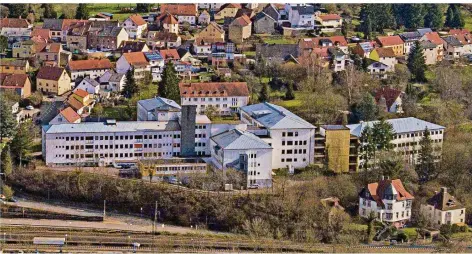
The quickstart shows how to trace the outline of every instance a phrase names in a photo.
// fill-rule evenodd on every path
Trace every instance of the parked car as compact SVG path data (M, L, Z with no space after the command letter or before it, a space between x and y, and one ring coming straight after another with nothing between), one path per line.
M253 184L249 186L249 189L258 189L260 187L259 184Z
M29 110L33 110L34 108L34 107L30 105L25 107L27 108L25 109Z

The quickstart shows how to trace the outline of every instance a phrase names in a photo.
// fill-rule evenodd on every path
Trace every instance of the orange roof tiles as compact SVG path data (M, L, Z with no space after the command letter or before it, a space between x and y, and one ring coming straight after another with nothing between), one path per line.
M145 66L149 63L145 57L144 53L142 52L133 52L129 53L124 53L123 55L128 63L133 66Z
M251 24L251 21L249 17L244 14L244 15L241 16L235 19L232 23L232 24L236 24L242 26L247 26Z
M112 68L112 66L111 62L107 59L90 59L88 60L84 60L70 61L69 64L69 69L72 70L82 70L101 69L108 69Z
M326 37L308 38L304 38L300 40L299 45L301 49L308 49L319 48L323 47L320 44L320 40L328 39L329 40L333 43L333 46L347 46L348 44L344 36L332 36L330 37Z
M195 4L161 4L161 5L160 9L161 13L168 12L173 15L182 16L196 16L197 14L197 5Z
M16 87L24 87L24 86L26 82L29 78L27 74L12 74L5 77L1 85L3 86Z
M69 97L68 101L67 101L70 106L71 107L76 110L78 110L84 107L85 105L81 102L79 101L75 98L71 96L72 97Z
M410 193L406 191L400 179L396 179L394 180L383 180L377 183L374 183L368 184L368 189L373 199L379 204L383 206L382 198L384 195L386 188L391 184L393 187L398 193L396 200L398 201L410 199L414 199L414 198Z
M60 113L69 123L73 123L80 119L81 118L79 114L70 107L67 107L67 108L61 111Z
M248 86L246 82L209 82L207 83L179 83L180 93L181 97L220 97L243 96L249 96Z
M394 36L381 36L377 37L377 39L381 45L382 47L403 44L403 41L400 36L396 35Z
M170 59L179 60L180 58L180 57L176 49L163 49L159 51L159 52L165 61L166 60Z
M462 34L468 34L470 33L469 30L465 29L451 29L449 32L449 34L453 35Z
M392 48L377 48L373 50L376 50L380 58L381 57L395 57L395 54Z
M161 22L161 23L168 24L178 24L178 20L171 14L168 12L167 12L163 14L158 18Z
M5 27L12 28L27 28L29 27L29 23L26 19L16 18L2 18L0 21L0 26L1 28Z
M438 33L436 32L429 32L424 35L426 39L437 45L442 45L443 43L443 42Z
M337 14L326 14L328 15L323 15L319 16L320 19L324 21L333 20L339 20L342 18Z
M86 91L82 89L77 89L74 91L74 95L75 94L83 98L89 95L90 94Z
M131 20L135 25L139 26L147 24L147 22L141 17L142 16L138 14L134 14L130 16L129 15L129 19L131 19Z
M49 29L35 28L32 30L31 37L40 37L46 40L49 40L50 38L50 31Z

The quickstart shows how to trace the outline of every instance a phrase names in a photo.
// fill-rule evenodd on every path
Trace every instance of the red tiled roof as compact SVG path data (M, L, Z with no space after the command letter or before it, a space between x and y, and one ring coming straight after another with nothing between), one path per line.
M26 82L29 78L27 74L12 74L6 76L1 84L2 86L15 87L24 87L24 86Z
M319 16L320 19L324 21L333 20L339 20L342 18L337 14L326 14L328 15L323 15Z
M196 16L197 14L197 5L195 4L161 4L161 8L160 6L161 13L168 12L173 15L182 16Z
M67 108L61 111L60 113L69 123L73 123L80 119L81 118L79 114L73 109L71 107L67 107Z
M398 193L396 200L398 201L410 199L414 199L414 198L410 193L406 191L400 179L396 179L394 180L383 180L377 183L374 183L368 184L368 189L370 193L370 194L375 201L382 206L384 206L383 201L382 203L382 198L384 195L386 188L391 184L393 187Z
M468 34L470 33L469 30L465 29L451 29L449 32L449 34L453 35L462 34Z
M457 34L453 36L456 37L461 43L465 45L470 44L472 44L472 35L470 34L462 33L464 34Z
M243 15L235 19L232 23L233 24L235 24L241 26L247 26L251 24L251 21L249 17L245 15Z
M85 90L81 89L77 89L74 91L74 95L75 94L83 98L89 95L89 93Z
M170 59L179 60L180 58L180 57L176 49L161 49L163 50L159 50L159 52L163 58L165 60Z
M402 93L402 91L396 89L384 87L375 91L375 98L378 103L382 97L385 98L386 104L389 109L395 101Z
M50 43L38 42L40 43L35 43L35 52L42 52L55 53L59 53L61 49L61 44L59 43Z
M436 32L430 32L423 35L427 38L426 39L433 43L437 45L442 45L443 43L443 42L438 33Z
M128 63L133 66L144 66L148 65L148 62L143 52L132 52L130 53L124 53L123 55Z
M331 40L333 42L333 46L347 46L348 44L344 36L332 36L330 37L326 37L308 38L304 38L300 40L299 45L301 49L306 49L321 48L321 46L319 43L320 40L325 39Z
M377 37L377 39L381 45L382 47L403 44L403 41L400 36L396 35L394 36L381 36Z
M395 54L392 48L375 48L377 49L373 49L378 52L379 57L395 57Z
M70 97L69 97L68 101L67 101L70 106L71 107L76 110L78 110L84 107L85 105L72 96Z
M226 3L228 4L223 4L220 8L220 10L222 10L226 8L234 8L241 9L242 7L242 5L241 4L231 3Z
M243 96L249 96L248 86L246 82L210 82L208 83L179 83L180 93L181 97L220 97Z
M142 16L138 14L134 14L130 16L129 15L129 19L131 19L131 20L134 24L138 26L145 25L147 22L141 17Z
M35 28L32 30L31 37L33 37L37 36L42 38L46 40L49 40L50 38L50 29Z
M12 18L4 18L0 20L0 28L6 27L9 28L28 28L29 24L29 23L26 19Z
M58 81L62 75L64 71L64 68L47 66L42 66L39 70L39 71L37 75L37 79L42 79Z
M165 12L157 19L159 19L161 23L166 24L178 24L178 20L171 14L169 12Z
M109 69L113 68L111 62L107 59L90 59L88 60L84 60L70 61L69 64L69 69L72 70L82 70L101 69Z

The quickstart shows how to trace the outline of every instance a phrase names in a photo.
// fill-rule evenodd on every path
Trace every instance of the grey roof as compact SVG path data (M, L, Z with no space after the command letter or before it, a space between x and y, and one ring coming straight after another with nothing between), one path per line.
M291 57L298 58L299 54L299 48L298 44L256 44L256 51L259 56L273 60L281 61L285 61Z
M116 124L110 124L108 125L104 122L86 122L73 124L69 124L47 125L43 127L47 134L75 133L104 133L125 132L148 131L180 131L180 126L178 121L161 122L149 121L123 121L121 122L116 122Z
M109 82L120 82L124 76L126 74L122 73L113 73L110 77L108 81Z
M420 43L423 49L429 49L434 48L432 49L436 48L436 44L435 44L430 41L421 41L421 43Z
M104 37L110 36L112 37L116 37L120 33L122 29L125 29L122 27L108 26L110 27L106 27L97 34L97 36Z
M255 21L257 21L263 18L267 17L275 22L277 21L272 17L264 12L259 12L259 14L258 12L254 18Z
M406 118L402 118L385 120L392 125L394 132L398 134L402 133L406 133L424 131L426 127L430 130L440 130L445 129L445 127L432 123L417 118L411 117ZM351 130L351 134L360 137L364 128L368 126L372 127L377 121L372 121L368 122L363 122L363 123L347 125L347 127Z
M350 128L345 127L347 126L341 125L321 125L320 127L326 130L347 130Z
M158 109L164 111L180 111L181 107L182 106L178 105L175 101L168 99L160 97L155 97L157 98L154 98L143 100L138 101L138 104L145 108L148 111Z
M95 80L90 78L91 77L87 77L82 80L85 81L95 87L99 86L101 84Z
M310 15L314 14L315 10L314 6L310 5L298 5L296 6L292 6L292 10L297 10L300 16L301 15Z
M211 138L217 145L226 150L237 150L258 149L271 149L273 148L264 141L258 137L251 133L235 129L232 129L219 134L212 137Z
M458 46L462 46L462 44L456 37L452 36L449 36L442 38L447 44L453 46L453 47Z
M263 12L267 15L268 15L274 19L274 20L278 20L279 14L278 10L272 5L274 4L268 4L263 10Z
M400 34L399 36L405 41L414 41L419 40L422 36L419 32L415 31L416 32L405 32Z
M299 129L316 128L313 125L296 115L284 108L276 105L265 102L266 103L262 103L241 107L240 109L248 114L252 117L258 122L265 127L269 129Z
M57 31L61 31L62 29L63 19L44 19L44 22L42 28L44 29L48 29Z
M420 34L422 36L427 33L433 32L431 28L420 28L422 29L417 29L417 30Z
M345 55L345 53L341 50L337 48L331 47L329 49L328 47L328 52L332 55L337 56L335 57L340 57Z

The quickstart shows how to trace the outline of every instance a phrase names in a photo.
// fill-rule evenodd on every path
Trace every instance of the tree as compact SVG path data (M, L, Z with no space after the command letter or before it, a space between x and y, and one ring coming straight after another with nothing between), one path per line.
M428 27L434 29L441 29L444 23L443 20L444 17L443 12L441 6L438 4L430 4L427 12L424 19L424 23L425 27Z
M175 71L175 69L174 65L170 60L166 65L163 73L161 82L159 83L158 92L159 96L169 99L174 100L175 102L180 104L180 96L179 83L179 79Z
M371 32L373 31L381 33L384 29L391 28L395 27L395 17L393 13L392 4L363 4L361 9L360 16L362 23L363 30L366 35L371 33L365 33L367 32ZM368 25L372 27L368 30Z
M9 15L9 8L3 5L0 5L0 17L8 17Z
M211 120L215 120L213 119L217 116L218 110L215 106L211 105L207 106L209 107L206 107L204 112L207 117Z
M434 153L434 149L429 130L426 128L423 136L419 143L420 145L420 149L418 155L418 160L417 164L415 168L419 178L420 183L425 183L437 177L439 172L438 173L438 168L435 162Z
M14 193L11 187L6 185L3 185L2 188L3 195L4 195L6 200L8 200L12 198Z
M293 88L293 84L292 82L288 82L287 86L287 90L285 95L285 99L287 100L291 100L295 99L295 96Z
M370 168L371 161L374 156L376 148L375 143L373 137L373 131L371 127L370 126L366 126L362 132L360 138L360 157L362 161L360 166L366 170Z
M16 161L18 161L21 167L22 162L29 160L30 153L33 146L33 139L35 135L34 132L34 126L31 120L20 124L15 136L11 142L11 152L15 157Z
M139 91L134 77L134 68L131 68L127 71L126 76L126 80L123 89L122 93L126 98L130 98Z
M267 83L264 83L262 86L262 88L259 95L259 102L267 102L269 99L269 87Z
M20 16L24 18L27 14L28 6L27 4L10 4L8 5L9 11L9 16L13 18L19 18Z
M136 11L139 12L149 12L152 6L152 4L144 3L137 3L136 6Z
M413 80L419 82L426 82L427 80L425 76L425 74L427 67L425 63L425 57L424 59L423 49L419 41L416 41L414 46L411 50L410 54L409 54L407 66L408 68L411 73L412 77Z
M98 121L100 121L100 117L101 117L104 111L104 109L102 105L100 104L102 103L97 103L92 109L93 116L94 115L98 117Z
M3 138L10 137L15 133L15 128L17 125L16 119L14 117L12 112L10 102L9 104L3 95L1 96L0 97L0 142L2 142Z
M465 24L465 23L464 19L460 10L460 7L456 4L450 4L447 10L446 17L445 26L452 28L462 28Z
M376 214L372 211L369 215L367 219L366 218L368 226L367 231L367 243L371 244L373 240L375 235L375 224Z
M372 21L370 17L371 16L367 16L364 27L363 31L364 33L364 38L368 40L371 40L372 38Z
M3 172L7 177L12 173L13 169L12 161L11 157L10 148L8 145L7 147L3 149L1 156L1 164Z
M8 47L8 38L6 36L0 35L0 53L4 53L5 51Z
M76 4L62 4L60 5L62 14L60 17L60 18L67 19L71 19L75 18L77 12L77 8L78 9Z
M53 4L42 4L42 8L44 9L43 18L51 18L56 19L57 17L57 13L54 9L54 8Z
M385 119L381 119L381 120L373 124L373 138L376 145L376 149L382 151L387 151L391 150L393 146L392 146L391 142L393 139L394 135L394 131L392 125L384 120Z
M355 112L356 113L359 120L366 121L371 121L377 119L379 112L379 110L374 97L369 93L365 93L363 97L361 102L357 105Z
M78 19L85 19L85 20L89 18L89 13L87 4L83 3L80 3L77 8L75 18Z
M404 12L405 18L405 27L411 29L416 29L424 26L424 12L423 8L424 4L406 4L406 12Z

